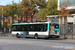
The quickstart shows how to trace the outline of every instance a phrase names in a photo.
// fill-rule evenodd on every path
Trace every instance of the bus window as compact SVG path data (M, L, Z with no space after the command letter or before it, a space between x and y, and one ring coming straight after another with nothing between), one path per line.
M16 26L12 26L12 31L16 31Z
M46 24L44 24L44 31L47 31L48 25Z
M44 25L42 24L37 24L39 25L35 25L34 28L35 31L44 31Z

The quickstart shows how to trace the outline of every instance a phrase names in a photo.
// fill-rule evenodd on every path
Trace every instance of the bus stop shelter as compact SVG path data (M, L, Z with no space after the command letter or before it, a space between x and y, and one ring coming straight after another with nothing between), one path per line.
M61 21L61 15L51 15L47 16L48 23L49 22L59 23L60 25L60 34L64 34L64 29L63 31L64 27L64 22L66 22L65 26L66 24L66 28L65 31L66 29L66 34L71 33L68 35L72 35L72 39L75 34L75 14L71 14L69 17L68 15L66 21L64 20L65 18L63 16ZM69 23L69 24L68 25L68 23ZM71 23L72 23L72 24L71 25Z

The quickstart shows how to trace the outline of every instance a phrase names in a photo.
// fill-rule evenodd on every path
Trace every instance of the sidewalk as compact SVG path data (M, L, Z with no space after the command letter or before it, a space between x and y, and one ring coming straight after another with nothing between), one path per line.
M5 37L11 37L11 34L9 33L0 33L0 36L5 36L3 37L7 36Z

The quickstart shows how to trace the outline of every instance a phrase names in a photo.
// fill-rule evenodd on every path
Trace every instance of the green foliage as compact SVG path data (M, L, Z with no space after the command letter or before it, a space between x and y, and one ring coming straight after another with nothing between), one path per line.
M5 9L2 7L0 7L0 16L3 14L5 14L5 11L2 11L2 8Z
M13 18L13 22L14 24L14 20L17 9L17 5L18 4L14 3L14 1L12 1L12 4L7 5L5 9L5 15L10 16Z
M66 36L64 39L68 39Z
M22 18L25 14L27 19L27 14L30 13L31 19L32 22L33 20L34 14L39 10L35 8L38 6L39 6L40 12L41 20L47 20L46 17L48 15L56 15L57 13L57 0L48 0L48 2L45 1L47 0L22 0L22 2L18 4L16 2L15 4L13 0L12 3L12 4L7 5L6 9L5 7L5 12L7 16L10 16L14 18L15 16L15 15L19 17L21 16ZM27 21L27 20L26 19L26 21Z
M10 16L14 18L15 13L16 14L18 7L17 8L17 3L14 3L14 1L12 1L12 4L7 5L6 9L5 7L5 12L7 16Z
M10 26L9 22L5 16L3 24L4 27L10 27Z
M17 5L21 8L21 11L19 11L23 14L20 16L22 16L26 15L26 20L27 22L27 14L31 12L30 11L29 8L30 10L29 1L27 0L22 0L22 2Z
M18 16L19 18L20 16L23 17L24 15L24 13L23 12L19 12L21 11L21 7L17 5L19 4L15 3L14 2L13 0L12 3L12 4L7 5L5 9L5 13L7 14L4 15L11 16L13 19L13 24L14 22L14 18Z
M21 6L24 13L25 14L27 15L29 12L31 17L31 22L33 19L33 17L37 9L36 10L36 6L35 3L36 5L36 0L31 0L33 1L29 0L22 0L22 4L23 3ZM27 19L27 16L26 17ZM27 21L27 20L26 19L26 21Z
M47 16L47 12L46 8L42 8L44 9L40 9L39 13L41 18L41 20L47 20L46 14Z
M57 4L58 0L48 0L47 11L48 11L48 15L57 15Z
M34 14L39 10L35 8L37 7L38 5L40 9L45 7L46 6L45 2L47 1L43 0L22 0L22 2L21 6L24 13L25 14L30 13L31 19L31 23L33 20L33 18Z
M47 17L45 16L50 15L57 15L57 0L48 0L48 2L44 2L42 3L46 5L44 6L40 9L39 15L40 13L41 20L47 20Z
M24 14L22 11L21 13L22 9L19 5L17 5L17 9L16 14L18 17L22 17L23 19Z
M40 7L38 8L41 9L46 8L46 7L48 3L47 4L46 0L38 0L36 4Z

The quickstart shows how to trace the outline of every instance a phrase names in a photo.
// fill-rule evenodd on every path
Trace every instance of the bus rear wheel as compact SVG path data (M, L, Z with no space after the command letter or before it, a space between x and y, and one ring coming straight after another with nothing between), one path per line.
M38 39L38 34L35 34L34 38L37 39Z
M20 38L19 34L17 32L16 37L19 38Z

